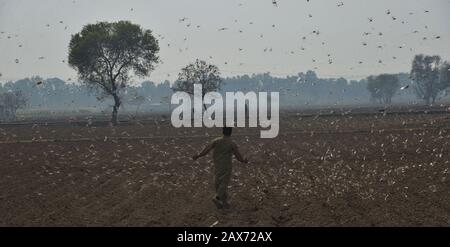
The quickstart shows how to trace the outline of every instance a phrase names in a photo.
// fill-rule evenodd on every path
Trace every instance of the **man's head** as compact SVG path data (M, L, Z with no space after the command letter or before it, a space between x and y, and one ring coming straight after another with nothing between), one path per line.
M226 136L231 136L232 132L232 127L223 127L223 135Z

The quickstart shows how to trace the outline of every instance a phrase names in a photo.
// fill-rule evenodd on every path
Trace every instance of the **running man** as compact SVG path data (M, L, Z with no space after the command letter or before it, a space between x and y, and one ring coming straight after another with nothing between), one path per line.
M214 148L213 156L215 171L215 179L214 179L216 195L212 200L219 209L226 208L230 208L227 200L227 188L230 181L231 176L232 172L232 154L234 154L238 161L244 163L248 163L248 160L242 156L238 149L238 147L232 139L231 140L232 128L230 127L223 127L223 136L215 139L198 154L193 156L193 160L196 160L201 157L207 155Z

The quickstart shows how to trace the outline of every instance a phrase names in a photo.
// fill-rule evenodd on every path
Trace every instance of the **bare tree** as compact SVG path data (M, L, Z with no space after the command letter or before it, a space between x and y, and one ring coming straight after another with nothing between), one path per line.
M438 55L432 56L425 56L421 54L420 55L416 55L412 63L411 78L414 82L414 88L417 96L424 101L427 105L434 104L438 94L447 88L448 84L443 77L442 68L441 59Z
M205 93L211 92L218 91L222 85L222 81L220 77L220 73L218 67L212 64L208 64L204 61L197 59L195 62L188 65L179 73L177 80L172 88L175 91L182 91L194 95L194 84L202 84L202 98L207 94ZM205 109L207 107L204 105Z

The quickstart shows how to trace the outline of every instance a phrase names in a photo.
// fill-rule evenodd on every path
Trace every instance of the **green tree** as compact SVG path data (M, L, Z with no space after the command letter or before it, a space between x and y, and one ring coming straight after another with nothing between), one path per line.
M369 76L367 79L368 83L367 84L367 88L370 93L372 98L379 101L380 103L387 104L391 104L392 98L400 87L399 79L398 79L397 75L386 74L382 74L377 76Z
M69 47L69 63L78 73L80 80L91 88L102 93L98 99L103 99L106 97L113 97L114 103L111 122L114 125L118 124L117 112L121 104L121 91L129 85L133 71L136 76L143 77L148 75L154 68L159 59L156 55L159 51L158 41L155 39L150 30L143 30L140 26L127 21L120 21L115 23L101 22L84 26L80 33L73 35Z

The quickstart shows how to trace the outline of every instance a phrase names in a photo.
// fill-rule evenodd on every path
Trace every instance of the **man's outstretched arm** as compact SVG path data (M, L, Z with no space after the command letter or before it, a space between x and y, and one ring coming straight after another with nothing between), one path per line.
M237 160L243 163L248 163L248 159L243 157L238 148L236 144L234 144L233 147L233 152Z
M206 155L214 148L215 142L213 142L211 143L204 148L200 153L193 156L192 158L193 160L197 160L197 159Z

